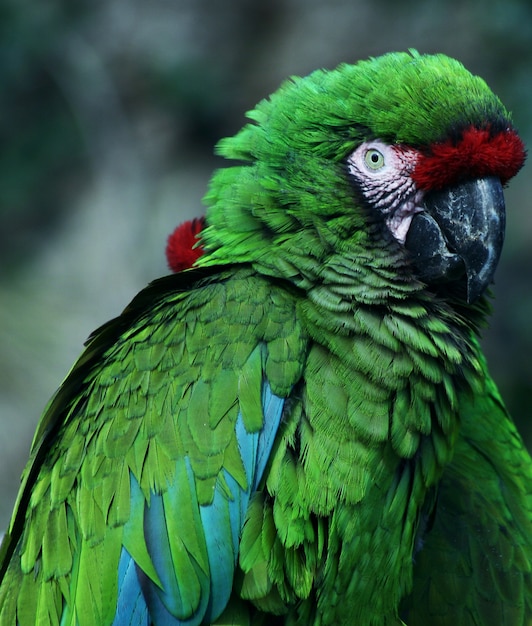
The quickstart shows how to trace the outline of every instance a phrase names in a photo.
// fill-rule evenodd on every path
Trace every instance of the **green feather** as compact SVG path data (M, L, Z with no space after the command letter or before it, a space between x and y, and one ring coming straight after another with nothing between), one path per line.
M290 80L248 114L250 121L236 136L220 141L218 154L241 163L216 172L206 196L207 226L200 238L205 252L194 269L154 282L138 295L121 315L93 333L78 361L46 409L37 430L9 531L0 550L0 623L12 626L111 626L119 599L119 565L128 554L145 577L142 588L166 595L168 609L184 622L244 626L274 623L290 626L459 624L525 626L532 617L532 463L487 372L477 339L489 309L484 295L475 305L466 301L461 283L426 285L421 279L409 253L387 228L381 211L346 174L346 158L363 142L377 140L429 155L435 143L457 139L463 129L511 129L510 115L484 82L447 56L396 53ZM278 427L270 407L277 406L281 419ZM219 579L234 570L234 581Z

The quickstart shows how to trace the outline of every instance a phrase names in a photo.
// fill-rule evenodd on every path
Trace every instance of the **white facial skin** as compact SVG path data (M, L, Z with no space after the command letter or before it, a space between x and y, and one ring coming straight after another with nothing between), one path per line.
M411 177L419 156L416 150L398 145L390 145L378 140L363 143L348 157L347 161L349 173L355 178L361 192L370 205L382 211L388 228L397 241L404 244L413 216L424 209L421 205L423 193L417 190L414 182Z

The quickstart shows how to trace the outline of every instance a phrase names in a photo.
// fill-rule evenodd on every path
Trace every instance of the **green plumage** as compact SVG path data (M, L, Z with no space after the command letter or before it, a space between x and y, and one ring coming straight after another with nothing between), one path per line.
M484 83L448 57L394 54L290 81L248 115L254 121L218 147L222 155L245 163L216 172L206 199L208 213L199 268L154 282L117 318L93 333L82 356L48 406L37 431L11 526L2 548L0 615L1 625L158 626L185 624L416 625L526 626L532 618L532 463L490 378L477 339L488 309L485 298L468 304L461 276L434 286L422 281L407 249L385 227L384 220L347 175L346 159L361 143L376 139L429 153L432 144L459 139L465 128L511 130L509 114ZM122 605L128 562L140 582L137 592Z

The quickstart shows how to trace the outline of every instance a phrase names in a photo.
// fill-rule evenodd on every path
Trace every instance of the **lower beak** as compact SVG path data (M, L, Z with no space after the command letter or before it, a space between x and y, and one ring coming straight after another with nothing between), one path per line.
M411 252L418 276L428 284L455 281L465 274L467 282L467 301L471 303L481 296L492 281L502 250L505 226L505 208L502 184L498 178L486 177L465 182L439 191L430 192L425 196L424 210L413 217L404 246Z

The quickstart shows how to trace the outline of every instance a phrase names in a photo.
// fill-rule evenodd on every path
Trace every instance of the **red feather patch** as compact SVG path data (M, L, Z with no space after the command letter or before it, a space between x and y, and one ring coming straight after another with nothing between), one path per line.
M488 176L497 176L504 184L517 173L522 166L526 157L526 152L523 142L514 130L510 129L493 134L489 128L481 129L469 126L458 141L450 140L432 145L429 153L420 155L413 173L413 178L419 189L425 190L438 189L456 183L465 178L476 178Z
M198 243L198 235L204 227L205 223L204 218L195 218L179 225L168 238L166 249L166 256L169 267L173 272L179 272L192 267L195 262L203 253L203 249Z

